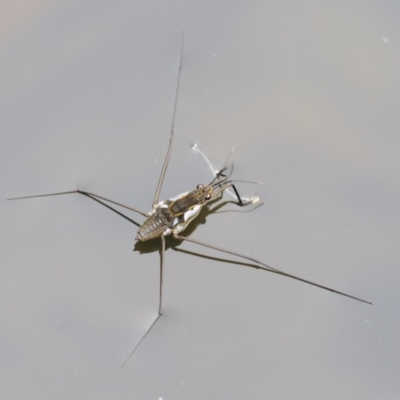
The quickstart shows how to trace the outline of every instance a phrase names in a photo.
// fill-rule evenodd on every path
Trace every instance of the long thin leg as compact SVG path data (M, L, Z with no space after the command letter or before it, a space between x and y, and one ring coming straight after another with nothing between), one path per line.
M134 348L125 360L121 366L121 368L123 368L133 354L156 323L161 316L162 314L162 309L163 275L163 271L165 251L165 237L161 236L160 262L160 275L159 298L159 304L158 313L156 317L150 326L144 334L140 340L135 346Z
M137 344L122 365L121 368L123 367L150 331L160 317L162 312L163 271L165 252L165 237L161 235L160 265L160 275L159 298L159 304L158 313L156 317L150 326ZM139 224L122 213L100 200L99 198L103 199L124 207L124 206L121 204L97 195L87 192L77 190L75 191L63 192L48 194L33 196L28 196L16 198L8 199L9 200L25 199L26 198L41 197L75 193L79 193L84 195L97 202L126 219L135 225L140 226ZM129 207L125 207L125 208L132 209Z
M27 196L12 198L6 199L9 200L15 200L32 198L53 196L69 194L76 193L85 195L92 198L92 199L95 197L104 200L135 212L147 217L147 214L137 209L123 204L107 198L90 192L83 191L79 189L78 190L62 192L58 192L54 193L37 195Z
M168 150L164 162L160 175L155 194L153 201L153 208L157 205L159 198L160 193L170 158L173 143L174 133L174 124L177 106L178 97L181 71L183 50L183 32L182 34L181 51L176 92L173 115L170 138ZM165 237L161 235L160 267L160 275L159 298L159 304L158 313L155 319L140 340L136 345L122 365L121 368L124 366L147 335L161 316L162 312L162 302L163 280L163 269L165 249Z
M82 194L91 199L99 203L105 207L116 213L121 216L135 225L139 227L141 225L124 214L105 203L101 201L97 198L96 197L102 198L102 197L94 195L88 192L78 191L71 191L69 192L61 192L57 193L40 195L34 196L29 196L14 198L6 199L9 200L15 200L28 198L41 197L56 195L68 194L73 193L78 193ZM130 209L132 209L128 207L124 207ZM121 204L117 203L115 203L119 205Z
M172 123L171 127L171 131L169 145L167 152L162 169L160 175L155 194L153 201L153 209L158 202L160 193L166 172L169 162L172 149L174 134L174 124L177 106L180 82L181 69L182 65L183 50L184 36L182 31L180 60L178 72L178 77L176 91L175 101L174 105Z
M125 219L129 221L138 227L140 227L140 224L128 217L124 214L117 210L107 204L96 198L90 195L91 194L81 193L88 197L102 205L107 208L119 215L123 217Z
M193 239L174 234L174 238L187 241L206 247L229 254L248 260L254 262L260 266L254 266L254 268L265 270L276 274L285 276L323 289L335 293L357 300L365 303L372 304L371 302L358 298L336 290L313 282L288 273L282 271L271 267L257 259L252 257L246 256L236 252L218 247L209 244Z
M162 312L162 305L163 285L163 270L164 266L165 248L165 238L162 234L161 237L161 242L160 261L160 276L159 295L159 302L158 315L161 316Z
M131 357L142 342L147 335L158 320L159 319L161 315L159 314L158 314L148 329L134 348L122 364L121 367L122 369L124 366L128 361Z

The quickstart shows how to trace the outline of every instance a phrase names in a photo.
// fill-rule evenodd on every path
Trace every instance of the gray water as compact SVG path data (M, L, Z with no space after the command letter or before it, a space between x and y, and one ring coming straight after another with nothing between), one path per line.
M0 289L1 398L15 399L275 399L397 399L400 388L399 250L400 140L399 130L400 8L396 2L324 1L266 2L123 1L113 2L85 1L21 1L3 1L0 33L1 165L1 270ZM265 185L236 184L241 195L260 195L264 206L248 213L228 212L208 215L190 232L191 237L257 257L270 265L373 302L373 307L276 275L168 249L166 254L164 314L123 369L119 368L152 321L157 310L159 256L156 245L132 252L137 227L81 195L74 195L10 202L5 198L82 188L149 212L168 143L177 76L182 29L185 33L181 86L175 127L176 139L161 198L173 197L213 178L203 160L189 148L197 142L219 168L234 145L232 178L263 181ZM224 255L183 242L178 248L224 259ZM142 216L129 213L140 224Z

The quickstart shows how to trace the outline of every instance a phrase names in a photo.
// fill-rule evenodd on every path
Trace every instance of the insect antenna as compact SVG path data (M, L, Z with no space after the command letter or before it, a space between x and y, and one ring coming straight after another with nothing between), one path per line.
M235 149L235 147L232 147L228 154L228 155L225 161L221 170L219 172L218 170L216 175L224 176L223 173L227 168L227 166L230 156L231 156ZM231 175L232 171L232 169L229 174L229 176ZM233 165L232 163L232 167L233 169Z

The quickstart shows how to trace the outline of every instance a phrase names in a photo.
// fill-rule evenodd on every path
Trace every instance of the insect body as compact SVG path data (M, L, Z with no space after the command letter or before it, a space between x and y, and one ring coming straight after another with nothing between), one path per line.
M148 219L142 224L137 233L136 240L145 241L159 237L162 235L165 236L172 234L177 234L183 231L194 218L198 215L201 210L202 206L207 199L211 198L211 194L203 195L199 195L199 190L197 189L191 192L186 192L174 198L164 201L159 202L153 210L148 215Z
M174 134L174 123L177 105L182 59L183 40L182 39L181 53L172 122L169 145L156 190L151 211L147 213L99 195L81 190L77 190L39 195L14 198L9 200L60 195L76 193L84 195L106 207L139 227L139 224L108 204L112 203L135 212L145 217L145 221L139 228L135 239L142 242L159 238L161 242L160 255L159 306L157 315L153 322L144 334L124 363L126 362L149 332L160 317L162 312L163 268L164 264L165 242L167 236L171 236L181 241L186 241L221 252L232 255L253 263L254 268L285 276L365 303L372 303L328 287L276 269L257 259L237 252L226 249L185 236L180 235L199 214L203 206L207 203L219 199L225 190L229 193L231 187L240 207L258 201L258 197L247 199L241 198L232 180L223 174L225 167L219 172L214 171L207 158L198 148L194 147L206 160L215 175L214 179L207 185L199 185L193 190L164 201L159 201L159 196L167 169L172 149Z
M227 177L219 174L210 184L205 186L201 184L197 185L196 189L190 192L186 192L168 200L159 202L148 214L148 218L144 222L139 229L135 240L145 241L162 236L166 236L171 234L175 235L180 233L185 230L189 223L197 217L205 203L214 200L221 195L224 190L231 186L234 187L231 181L227 181ZM239 206L244 204L238 195ZM212 183L216 180L219 180L215 183Z

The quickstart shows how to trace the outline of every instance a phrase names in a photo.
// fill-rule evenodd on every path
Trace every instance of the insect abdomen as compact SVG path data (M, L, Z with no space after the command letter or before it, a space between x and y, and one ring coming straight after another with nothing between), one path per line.
M137 233L136 239L142 241L150 240L161 236L171 225L173 220L172 216L170 216L166 213L158 212L149 217L146 221L142 224Z

